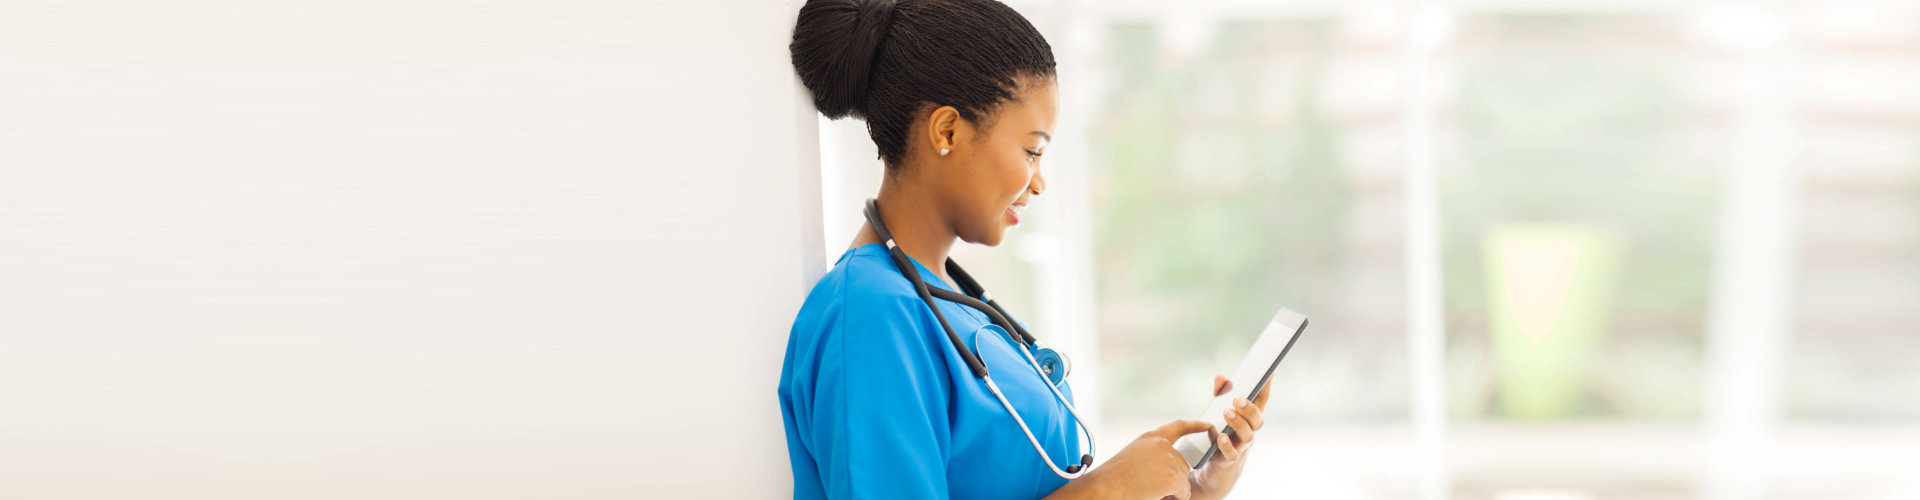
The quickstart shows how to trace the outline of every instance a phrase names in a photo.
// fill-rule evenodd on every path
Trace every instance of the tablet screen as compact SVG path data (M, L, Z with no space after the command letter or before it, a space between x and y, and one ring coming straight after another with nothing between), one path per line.
M1240 364L1230 375L1231 389L1225 394L1214 398L1199 419L1208 422L1218 431L1225 432L1227 428L1222 413L1231 406L1232 400L1240 396L1254 401L1263 385L1303 331L1308 321L1305 316L1283 308L1273 318L1248 350ZM1184 435L1174 446L1193 468L1199 468L1216 450L1217 444L1204 433Z

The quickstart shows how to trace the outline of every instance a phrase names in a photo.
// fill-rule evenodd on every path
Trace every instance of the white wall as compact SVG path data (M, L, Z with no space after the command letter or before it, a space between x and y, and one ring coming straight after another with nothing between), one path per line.
M791 485L774 389L791 315L821 268L816 122L784 51L798 1L535 1L116 2L0 0L0 499L595 498L777 498Z

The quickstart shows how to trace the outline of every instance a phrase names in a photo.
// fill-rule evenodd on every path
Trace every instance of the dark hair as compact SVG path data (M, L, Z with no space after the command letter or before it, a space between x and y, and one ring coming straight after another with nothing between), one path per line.
M1001 102L1014 100L1020 77L1053 78L1056 65L1049 45L1036 29L1015 10L995 0L809 0L801 8L789 48L793 64L803 84L811 91L816 108L828 118L856 117L866 120L870 135L890 172L902 162L913 115L925 105L954 106L962 118L984 128L983 116Z

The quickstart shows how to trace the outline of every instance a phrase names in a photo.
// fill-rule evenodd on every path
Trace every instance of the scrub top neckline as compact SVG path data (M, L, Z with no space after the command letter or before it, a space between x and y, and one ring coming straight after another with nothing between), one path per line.
M957 293L966 294L955 289L946 282L908 254L907 259L914 264L916 269L922 275L922 280L944 290ZM883 243L868 243L848 251L870 255L876 255L888 259L891 266L891 254Z

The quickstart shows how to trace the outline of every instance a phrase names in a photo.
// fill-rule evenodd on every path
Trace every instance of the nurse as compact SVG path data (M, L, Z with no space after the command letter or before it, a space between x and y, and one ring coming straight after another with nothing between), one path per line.
M1102 463L1091 463L1092 444L1073 412L1071 382L1053 380L1065 375L1068 366L1053 363L1022 325L1005 313L947 257L956 240L996 247L1020 221L1021 211L1047 189L1039 163L1053 136L1056 116L1055 62L1047 41L1018 13L995 0L810 0L801 9L790 46L793 66L824 116L864 118L886 170L867 224L807 297L793 325L778 387L797 499L1075 499L1223 498L1237 481L1267 402L1238 400L1224 415L1234 434L1212 433L1221 450L1198 470L1190 469L1171 443L1186 434L1212 431L1204 421L1177 421L1146 431ZM1212 395L1229 391L1225 377L1215 377Z

